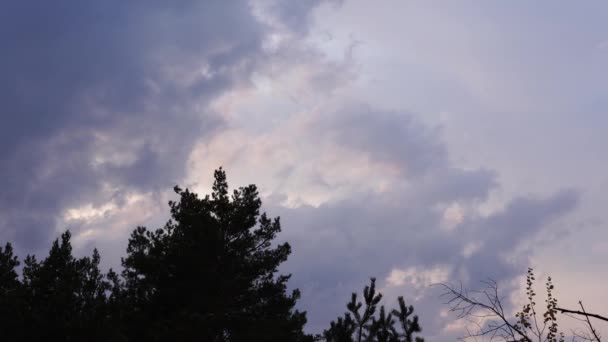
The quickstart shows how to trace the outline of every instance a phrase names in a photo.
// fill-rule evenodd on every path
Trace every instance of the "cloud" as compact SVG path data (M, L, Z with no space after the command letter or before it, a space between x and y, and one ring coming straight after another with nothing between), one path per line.
M440 315L442 307L436 293L427 286L430 282L460 279L473 287L477 281L492 277L501 282L509 282L527 268L532 249L525 242L539 238L551 223L573 210L578 205L578 192L564 189L546 197L523 196L511 199L505 206L482 210L492 192L500 186L496 172L488 169L465 169L457 166L450 160L447 147L441 137L441 128L424 124L411 113L385 110L362 103L329 100L307 110L297 107L287 112L277 124L271 125L262 133L248 133L246 128L234 128L229 136L218 136L195 149L191 157L192 170L206 170L219 163L227 168L232 184L256 183L267 196L265 206L270 215L280 215L285 229L278 239L289 241L294 252L282 270L293 274L292 286L303 290L303 308L309 311L309 331L318 332L327 327L328 322L343 312L350 293L360 290L370 276L378 277L389 300L404 294L420 311L428 331L440 333L448 318ZM245 146L233 143L244 140L251 142Z
M529 50L539 53L541 38L554 35L546 24L527 41L529 30L511 30L512 16L477 22L465 6L442 12L431 6L385 7L347 1L351 18L334 17L336 0L324 7L321 1L118 1L89 2L61 0L42 4L31 1L8 1L0 12L0 99L3 122L0 127L0 239L15 241L20 249L30 252L44 248L57 229L72 228L79 244L101 246L103 257L122 255L125 230L140 224L161 225L166 217L167 189L178 182L207 193L212 170L223 164L233 185L255 183L260 186L269 215L281 215L285 230L279 237L290 242L294 251L283 270L294 273L292 286L303 289L302 306L309 311L309 330L318 332L343 311L350 292L360 290L370 276L377 276L389 300L404 293L420 312L425 329L436 340L448 340L442 307L428 283L459 279L470 285L489 276L506 283L525 270L535 242L554 238L549 226L579 206L579 191L550 187L540 196L518 194L504 179L510 168L530 172L518 158L527 153L544 166L544 155L534 149L544 144L563 154L551 138L539 143L538 133L556 132L553 117L528 121L529 108L539 108L539 103L556 103L546 108L568 107L573 97L560 95L579 86L583 72L560 74L557 67L538 68L543 78L520 67ZM477 131L476 140L461 140L459 154L478 156L468 167L454 161L454 131L466 137ZM487 146L526 146L515 152L482 153ZM559 66L579 57L573 49L570 54L554 54ZM425 119L445 110L449 118L440 125ZM521 42L519 50L505 51L504 39ZM515 194L494 203L493 194L505 189ZM481 10L494 19L500 11L485 5ZM546 66L546 59L535 57L528 66ZM507 162L495 164L483 156L502 156ZM406 23L397 37L392 21ZM558 167L580 169L579 164L564 165L560 155ZM560 133L560 141L589 141L573 138ZM557 40L542 46L558 52ZM554 168L534 181L558 174ZM316 17L319 5L326 19ZM521 82L525 73L535 80ZM559 21L570 18L560 11ZM366 32L352 34L355 26ZM500 56L486 56L490 49ZM483 134L486 124L494 128Z
M505 209L484 217L469 217L452 231L445 231L441 226L442 212L433 209L435 203L441 203L441 197L425 199L422 192L420 202L403 193L405 189L397 187L394 191L379 194L361 193L348 200L329 202L318 207L272 208L271 213L280 214L285 226L283 238L291 243L294 251L285 269L294 274L294 285L304 289L305 308L309 310L311 327L318 330L326 327L326 323L342 312L350 292L360 290L368 277L375 276L386 280L380 284L386 287L387 301L402 295L415 303L429 331L439 331L446 319L439 315L440 306L437 292L421 284L429 285L432 280L448 281L461 280L467 286L477 287L479 281L490 277L502 283L508 282L527 268L532 249L521 249L525 239L535 240L555 220L572 211L578 201L574 192L558 193L548 198L536 199L515 199ZM459 200L469 204L477 199L463 197ZM478 242L479 246L471 250L471 242ZM531 202L529 207L518 205L523 202Z
M221 164L227 169L231 184L257 183L266 198L265 207L271 215L280 215L285 228L279 239L291 242L294 251L283 270L293 274L292 286L303 290L303 308L309 311L309 331L318 332L327 327L328 322L344 311L350 292L360 290L370 276L376 276L385 290L388 300L402 294L419 308L428 331L439 334L449 318L441 315L442 306L435 293L426 286L406 286L413 282L427 285L431 279L459 279L470 285L489 276L506 283L525 271L531 251L524 241L537 239L554 221L571 212L578 205L578 192L571 190L558 191L543 197L523 196L508 199L504 205L488 205L492 193L501 187L498 172L487 168L464 168L451 161L449 148L443 140L443 127L431 125L419 119L419 115L403 110L388 110L345 95L356 86L359 79L346 77L355 67L345 54L344 60L331 60L323 55L310 55L270 70L259 71L258 78L264 81L248 93L228 96L220 100L222 110L232 119L230 130L198 145L190 156L190 182L199 193L209 191L208 174L199 173ZM242 118L256 111L280 114L261 117L261 122L251 124ZM296 100L276 106L275 98L283 99L291 92ZM317 87L317 78L308 76L323 73L326 87ZM388 286L387 278L393 279L393 285L403 281L402 286ZM415 269L421 278L411 278Z
M436 266L428 270L420 269L416 269L416 267L412 267L405 269L396 268L391 271L385 280L388 287L395 287L407 285L414 287L416 289L425 288L435 284L444 283L448 281L449 269L444 266Z
M0 180L3 190L0 196L0 238L15 241L19 247L34 252L56 234L55 225L63 210L87 203L98 206L130 192L163 191L184 177L185 165L194 143L224 127L224 119L209 107L212 100L231 89L249 86L249 75L268 57L263 44L276 30L264 23L253 9L255 1L182 1L178 3L159 1L118 1L88 2L63 0L42 4L31 1L11 1L3 3L0 19L0 39L4 52L0 58L0 100L3 123L0 127ZM275 3L282 30L295 36L305 29L305 18L317 2L293 9L289 2L281 1Z

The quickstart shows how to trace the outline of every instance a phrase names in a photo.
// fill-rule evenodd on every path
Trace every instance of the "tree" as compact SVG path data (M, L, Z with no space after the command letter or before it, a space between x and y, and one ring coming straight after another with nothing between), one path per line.
M141 226L133 231L128 244L127 257L123 259L124 299L129 309L126 313L128 335L131 341L163 341L168 340L197 341L300 341L313 339L302 331L307 317L293 307L300 296L298 289L287 294L287 285L290 275L276 275L279 265L286 260L291 251L288 243L272 245L281 228L279 217L272 219L260 213L261 201L255 184L240 188L229 195L225 172L221 168L214 173L215 178L212 195L200 198L192 192L175 187L175 191L180 197L179 202L169 202L172 219L162 228L152 232Z
M23 288L17 274L16 267L20 264L16 255L14 255L12 245L8 242L4 248L0 247L0 322L4 325L11 328L3 332L3 337L9 340L17 340L23 330Z
M273 241L281 230L280 220L260 213L261 202L256 187L252 185L235 190L230 197L225 172L221 168L214 173L215 179L212 195L201 198L187 190L175 189L181 200L169 203L172 218L163 228L152 231L140 226L133 231L128 243L127 255L122 261L124 269L120 274L111 270L105 275L99 269L100 255L96 249L90 257L76 258L72 255L71 234L67 231L54 241L47 257L40 262L33 254L26 257L20 281L16 268L20 264L10 244L0 249L0 325L7 340L120 341L163 341L168 340L191 341L312 341L312 337L303 332L307 314L294 309L300 294L297 289L288 294L287 285L290 275L277 275L279 265L286 260L291 251L289 243L277 244Z
M399 337L402 337L404 342L411 342L415 340L417 342L423 342L423 339L419 337L414 338L414 334L422 331L420 324L419 326L418 316L413 316L410 320L410 317L413 313L414 309L413 306L407 306L402 296L398 297L399 311L395 310L392 311L393 315L397 317L401 328L403 332Z
M87 257L78 260L72 256L71 236L70 232L66 232L61 235L61 239L56 239L53 243L48 256L42 262L38 262L34 256L27 256L23 272L23 284L24 292L23 305L25 309L24 318L24 335L26 340L38 341L43 339L71 341L104 341L110 331L109 327L105 293L109 288L109 284L98 268L100 260L99 254L96 249L91 258Z
M599 315L586 312L581 301L578 301L582 311L565 309L558 307L558 300L553 296L554 287L551 277L548 277L545 287L547 295L544 310L541 316L537 308L536 295L534 288L535 277L532 267L527 270L526 289L527 302L514 316L510 316L506 304L502 302L497 283L492 280L485 281L486 289L473 291L446 284L440 284L445 290L442 296L448 298L447 303L459 319L464 319L477 328L473 331L467 329L467 335L462 337L463 340L476 340L485 337L493 341L544 342L564 342L567 334L558 329L558 313L582 315L587 328L586 332L572 331L570 335L573 341L579 340L600 342L601 338L592 324L589 318L593 318L608 321L608 318Z
M240 188L229 194L225 171L215 170L212 193L201 198L193 192L175 187L179 200L169 202L171 218L163 227L152 231L140 226L131 233L120 273L110 270L104 274L99 269L101 257L96 248L90 256L77 258L72 255L71 235L68 230L52 243L48 256L40 261L33 255L26 256L20 278L16 269L20 264L10 244L0 249L0 328L5 339L11 341L40 341L45 340L114 342L119 341L200 341L223 342L260 341L312 342L314 337L303 332L307 314L294 309L301 293L296 289L288 293L287 284L291 276L279 274L278 269L291 253L290 244L274 242L282 227L279 218L271 218L260 212L262 203L255 185ZM421 331L418 318L399 296L399 310L387 310L379 304L383 295L377 293L373 277L370 285L365 287L361 303L354 292L344 317L339 317L322 336L328 341L343 342L423 342L422 338L413 336Z
M352 293L351 300L347 305L347 311L342 319L340 316L336 321L331 321L329 329L325 330L319 339L323 339L327 342L414 342L424 342L423 338L414 335L422 330L418 321L418 316L411 317L414 310L413 306L407 306L403 298L398 296L399 310L394 309L387 314L384 305L380 306L379 316L375 315L379 304L382 298L382 294L376 292L375 285L375 278L371 278L369 286L365 286L363 293L364 303L357 300L357 293ZM398 320L401 333L394 327ZM363 311L359 311L365 303Z

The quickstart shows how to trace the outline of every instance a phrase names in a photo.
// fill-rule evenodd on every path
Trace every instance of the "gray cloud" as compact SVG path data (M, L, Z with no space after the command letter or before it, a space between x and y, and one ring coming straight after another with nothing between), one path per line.
M450 267L448 277L451 281L462 280L468 286L477 286L479 281L490 277L500 282L508 281L526 270L531 250L518 254L515 262L506 258L506 254L519 247L523 239L533 239L555 219L572 210L578 201L574 192L563 192L544 199L521 198L513 200L505 209L487 217L479 217L448 232L441 230L441 215L433 210L432 202L418 203L400 194L355 194L352 199L325 204L317 208L303 207L294 209L272 208L271 212L281 214L285 229L282 237L291 243L294 251L285 269L294 274L294 285L303 289L305 307L310 313L310 328L315 331L326 328L327 322L343 311L350 292L360 290L368 277L375 276L383 280L394 268L403 269L415 267L419 270L429 270L436 266L446 265ZM428 297L415 305L423 314L425 325L431 332L441 329L437 293L430 293ZM463 255L463 251L470 242L481 242L481 247L470 256ZM413 300L410 285L406 284L403 288L395 291L410 294L409 300ZM459 200L469 201L473 198L464 197Z
M410 114L379 111L369 107L358 106L324 116L311 126L316 143L326 148L323 138L341 147L368 155L381 171L382 164L396 165L402 171L386 191L379 192L364 190L353 193L347 198L327 201L318 207L304 206L289 209L276 204L268 206L271 213L281 215L285 228L281 237L292 244L294 252L284 269L294 274L294 285L303 289L305 308L309 310L311 332L325 329L329 321L341 313L351 291L359 291L370 276L377 276L385 287L384 279L394 269L414 268L421 272L447 265L447 277L451 280L461 280L470 286L490 276L500 282L508 281L525 271L532 251L524 248L511 259L509 254L522 246L522 242L536 238L554 220L571 211L578 204L578 193L572 190L565 190L545 198L524 197L512 199L503 209L493 211L488 217L469 211L454 229L444 228L444 210L450 203L458 203L464 207L473 207L485 201L498 184L494 172L487 170L465 170L453 166L437 132L415 120ZM423 289L414 289L427 292L416 305L429 332L438 333L445 321L439 314L441 307L437 294ZM411 284L390 291L388 295L407 293L413 301ZM478 245L468 254L463 251L473 243ZM390 177L379 172L377 177Z
M271 189L273 180L281 185L271 191L265 206L271 215L281 215L284 226L280 239L291 243L294 251L283 270L294 274L291 285L303 290L302 306L309 311L309 331L318 332L327 327L328 322L344 311L344 306L351 291L360 291L370 275L378 277L382 286L389 287L385 279L394 270L410 271L421 276L439 268L447 280L461 280L468 285L478 285L477 281L491 277L501 282L508 282L526 270L532 251L523 243L536 240L555 220L572 211L578 205L578 192L571 190L564 190L545 197L517 197L507 202L503 208L496 206L486 215L478 207L491 199L490 192L501 189L497 173L487 169L463 169L451 162L448 148L441 140L441 128L424 125L412 113L381 110L362 103L350 103L343 107L333 104L337 109L322 107L302 117L294 116L256 142L223 156L231 180L231 173ZM406 282L401 286L387 289L388 299L404 293L410 301L420 296L416 304L428 332L439 335L447 319L439 314L442 307L438 294ZM446 210L453 206L462 209L462 213L456 213L452 226L446 223ZM283 203L295 203L300 206L288 208ZM320 203L317 207L301 203ZM257 179L268 177L262 184Z
M0 127L0 180L3 190L0 196L0 239L14 240L22 249L35 250L53 234L56 216L69 205L104 201L103 186L109 184L122 189L128 188L146 190L164 189L177 182L184 173L186 159L195 140L222 126L222 119L207 108L208 101L237 84L248 82L248 75L264 58L262 43L270 28L258 20L247 1L182 1L174 3L159 1L105 1L99 2L62 0L45 3L30 1L5 1L0 11L0 40L3 52L0 58L0 98L2 123ZM298 21L298 15L309 16L306 12L292 11L288 2L279 2L276 7L290 14L290 20Z
M294 1L269 0L262 2L267 13L277 18L281 24L286 25L299 34L305 33L309 28L313 9L323 2L323 0L310 0ZM343 0L330 0L325 2L331 2L335 4L340 4Z
M393 112L376 111L364 104L351 104L347 109L343 109L332 115L321 119L317 124L319 131L337 143L366 153L379 162L397 163L409 176L427 172L429 168L439 168L445 166L439 164L447 162L445 146L439 141L439 133L437 129L431 129L415 121L412 116Z
M296 36L306 34L313 10L321 1L261 1L272 22L260 22L248 1L105 1L93 2L62 0L45 3L22 0L4 2L0 7L0 99L1 107L0 144L0 239L16 241L21 249L37 251L54 233L56 219L66 207L86 203L102 203L113 197L119 205L128 191L161 191L180 181L185 171L185 162L196 140L219 131L226 123L206 106L210 101L233 87L247 83L249 74L266 62L264 40L277 22ZM522 246L525 239L539 237L551 223L578 205L578 192L565 190L542 198L518 197L487 217L470 211L452 230L443 228L443 210L454 202L471 209L486 201L499 186L498 173L487 169L461 169L452 162L440 128L427 126L407 112L382 110L362 104L351 104L338 111L324 111L301 136L290 137L270 145L269 150L282 149L275 155L258 145L258 155L269 159L258 164L282 163L276 175L289 186L290 177L296 179L293 193L309 191L308 185L317 185L319 192L335 190L343 184L326 175L321 167L301 167L325 152L328 157L317 165L344 162L336 170L358 167L357 162L332 156L344 152L366 157L371 167L370 183L386 177L390 187L377 191L357 174L349 177L345 192L316 207L287 208L277 204L285 199L279 190L271 195L277 203L267 203L269 213L283 217L284 231L280 238L291 242L295 250L284 269L294 273L293 285L304 290L303 306L309 310L310 331L320 331L343 310L350 291L360 290L371 274L383 279L394 269L430 270L439 265L449 265L449 278L474 282L488 276L505 281L525 270L531 251ZM415 304L429 333L441 329L440 302L428 292ZM312 90L328 94L351 79L337 64L312 79ZM320 54L278 50L271 53L275 58L293 59L296 65ZM117 227L129 213L121 213L102 221ZM388 294L406 292L411 299L417 290L406 286L391 289ZM241 147L238 158L251 158L249 145ZM462 252L472 241L479 244L468 256ZM425 79L441 68L432 67L419 75ZM446 103L432 91L432 103ZM280 68L289 69L291 60L283 60ZM513 262L504 256L518 250ZM444 53L431 53L434 58L444 59ZM233 144L229 138L216 146ZM398 92L405 92L400 78ZM416 81L409 86L424 89ZM253 175L258 170L242 167Z

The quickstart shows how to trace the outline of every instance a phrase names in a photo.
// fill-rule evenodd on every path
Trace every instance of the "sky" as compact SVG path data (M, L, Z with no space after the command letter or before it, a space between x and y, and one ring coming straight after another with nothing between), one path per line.
M302 289L301 308L308 311L310 332L320 332L343 311L352 291L360 291L371 276L375 276L389 306L399 294L417 308L427 341L452 341L463 332L431 284L451 281L475 288L487 277L498 281L511 304L521 303L522 277L533 266L541 278L552 275L561 305L574 307L581 298L589 311L607 314L608 296L602 285L608 280L603 261L608 257L607 214L602 205L608 202L608 164L605 153L608 128L608 6L606 2L503 1L309 0L162 1L158 0L54 1L6 0L0 6L0 114L0 241L12 241L20 254L45 254L53 238L68 228L73 232L76 253L88 254L98 246L105 267L118 267L130 230L140 225L159 227L168 219L167 201L173 198L172 187L177 184L201 193L209 193L214 169L223 166L231 186L258 185L268 215L282 217L283 231L277 239L290 242L294 252L280 271L294 274L289 285Z

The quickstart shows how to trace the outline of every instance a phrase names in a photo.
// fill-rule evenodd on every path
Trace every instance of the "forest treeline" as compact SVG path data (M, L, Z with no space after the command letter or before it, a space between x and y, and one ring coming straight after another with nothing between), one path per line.
M282 228L279 218L271 218L260 211L262 203L255 184L229 191L225 173L221 168L215 171L212 193L203 197L175 186L179 201L169 201L171 219L161 228L154 230L139 226L131 232L120 272L100 270L100 253L95 249L90 257L73 257L70 232L66 232L54 241L47 256L40 260L30 254L20 261L9 242L0 249L0 341L127 341L193 341L226 342L256 341L265 342L283 341L306 342L423 342L421 326L412 306L399 296L394 310L381 305L382 295L377 292L374 277L360 295L352 292L343 315L328 323L327 329L316 336L305 332L306 313L295 309L301 293L297 290L287 291L290 275L279 274L278 269L291 253L290 244L273 241ZM553 293L554 286L550 278L545 282L547 297L543 308L536 303L533 271L529 268L526 280L527 302L520 311L512 315L508 303L503 303L497 282L487 281L485 289L473 291L445 284L443 297L456 317L464 319L474 330L467 329L462 339L522 342L555 342L568 340L601 341L601 337L591 320L608 321L607 317L587 312L581 301L579 310L559 307ZM558 314L578 315L585 328L568 334L558 329Z
M171 218L164 227L156 230L138 227L130 234L121 272L100 270L100 254L96 249L91 256L77 258L73 257L70 232L65 232L52 244L48 256L40 260L30 254L21 263L9 242L0 251L0 340L5 341L252 341L305 341L324 340L333 342L364 341L412 341L413 335L421 330L412 308L400 297L398 310L390 311L379 305L381 295L376 292L374 278L365 289L361 300L353 293L345 315L328 324L328 329L316 336L305 333L306 313L294 308L300 296L299 290L287 291L288 275L278 274L278 268L289 256L291 249L288 243L277 244L274 240L281 227L280 218L272 218L259 211L262 203L255 185L240 188L230 193L225 173L221 168L215 171L212 194L203 196L175 187L180 200L169 202Z

